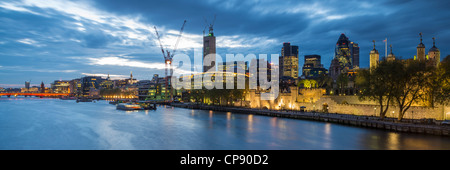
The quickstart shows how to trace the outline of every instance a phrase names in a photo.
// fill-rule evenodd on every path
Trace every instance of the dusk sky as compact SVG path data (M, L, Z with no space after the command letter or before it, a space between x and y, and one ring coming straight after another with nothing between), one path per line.
M372 40L376 40L380 56L384 55L383 39L388 38L388 44L392 44L394 54L403 58L412 58L416 53L416 48L419 42L419 33L423 32L423 41L426 47L426 53L432 46L432 37L436 37L436 46L441 50L441 59L450 54L450 0L437 0L359 1L301 1L217 0L202 1L170 0L94 0L90 1L80 0L1 0L0 5L0 87L24 87L24 81L31 81L32 86L44 82L47 86L55 80L69 80L89 75L103 76L110 74L112 78L127 78L132 70L134 77L140 80L151 79L153 74L164 75L164 61L152 26L157 26L164 47L172 49L183 21L188 20L177 52L192 55L194 48L202 48L202 32L206 24L205 17L210 23L217 14L213 32L217 38L217 51L219 55L232 54L280 54L283 41L299 46L299 68L303 65L304 55L317 54L322 56L322 63L327 70L334 55L335 44L341 33L345 33L351 41L360 44L360 61L362 69L369 67L369 53L372 48Z

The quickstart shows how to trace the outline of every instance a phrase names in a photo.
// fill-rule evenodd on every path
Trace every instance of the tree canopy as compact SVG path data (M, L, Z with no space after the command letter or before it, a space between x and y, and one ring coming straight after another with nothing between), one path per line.
M362 100L369 100L376 101L380 108L380 117L384 118L390 105L395 105L398 109L398 120L402 120L407 111L415 103L423 102L424 103L429 103L429 106L434 107L435 103L442 104L448 104L450 97L450 74L449 55L444 60L437 68L433 66L426 66L426 62L422 62L415 60L405 60L381 61L377 67L371 70L361 70L358 77L356 78L356 82L361 91L358 97Z

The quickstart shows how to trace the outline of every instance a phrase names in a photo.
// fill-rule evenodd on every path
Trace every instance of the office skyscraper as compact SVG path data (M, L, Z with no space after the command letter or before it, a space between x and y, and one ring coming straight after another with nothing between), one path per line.
M346 35L342 33L339 38L336 44L335 50L335 54L334 58L331 63L329 71L330 71L330 76L335 80L339 74L340 74L359 67L359 48L358 44L351 41L349 39Z
M359 61L359 49L360 49L357 43L351 42L350 45L352 60L352 68L356 68L360 66Z
M316 78L320 76L328 73L328 70L322 67L324 66L321 63L321 56L319 55L305 55L303 68L302 69L302 77L307 78Z
M290 43L283 43L283 45L280 58L279 59L279 65L280 75L279 73L280 78L284 76L291 77L297 79L298 77L298 68L299 70L298 63L298 57L299 51L298 46L291 46Z
M25 81L25 87L27 90L30 89L30 82L29 81Z

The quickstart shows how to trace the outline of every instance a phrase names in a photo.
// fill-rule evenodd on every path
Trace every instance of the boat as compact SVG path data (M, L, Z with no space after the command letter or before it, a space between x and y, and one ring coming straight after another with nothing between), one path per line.
M144 110L144 106L143 108L142 106L138 104L126 103L119 103L116 108L116 109L121 110Z
M64 100L75 100L78 98L74 97L63 96L59 99Z
M92 102L92 99L86 98L79 98L75 101L78 103L79 102Z
M154 103L140 103L141 106L146 110L156 110L156 104Z

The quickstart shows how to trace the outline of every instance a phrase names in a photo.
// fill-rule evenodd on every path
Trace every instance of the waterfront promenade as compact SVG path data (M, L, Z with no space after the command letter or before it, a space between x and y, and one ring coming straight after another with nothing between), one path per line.
M193 104L175 103L170 104L175 107L219 111L246 114L253 114L276 117L280 117L298 119L311 120L335 123L361 127L382 129L390 131L399 132L414 133L435 135L444 136L450 136L450 125L441 125L439 121L428 119L424 119L412 120L406 119L398 123L395 118L386 118L382 121L379 117L371 116L362 116L343 114L310 112L270 110L265 110L248 108L236 107L213 106Z

